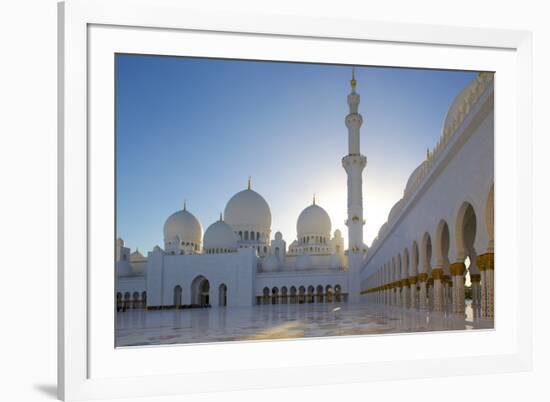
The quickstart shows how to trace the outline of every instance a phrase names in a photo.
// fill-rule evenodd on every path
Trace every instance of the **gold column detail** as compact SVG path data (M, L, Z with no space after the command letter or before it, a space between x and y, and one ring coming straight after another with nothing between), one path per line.
M416 276L412 276L408 278L408 280L411 285L415 285L417 282L417 278Z
M417 278L419 282L426 282L428 279L428 274L426 273L421 273L417 275Z
M476 260L478 266L481 271L488 270L494 270L494 253L490 252L478 256Z
M442 279L443 275L443 269L441 268L435 268L433 269L432 270L432 277L434 280L438 279Z
M480 282L481 280L481 275L479 274L470 274L470 279L472 283L476 282Z
M490 252L485 254L486 268L486 269L490 270L494 270L494 253Z
M464 274L465 268L465 264L461 262L457 262L457 263L450 264L449 267L451 275L456 276L461 276Z

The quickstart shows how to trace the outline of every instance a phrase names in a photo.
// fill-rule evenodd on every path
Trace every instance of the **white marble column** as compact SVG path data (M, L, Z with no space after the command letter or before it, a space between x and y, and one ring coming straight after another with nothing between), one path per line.
M403 280L402 283L402 307L404 308L408 308L410 299L409 293L409 289L408 280Z
M481 275L479 274L470 274L471 287L472 291L472 306L478 308L480 307L481 301L481 288L480 284L481 280Z
M416 276L409 278L410 288L410 308L415 309L418 307L416 303L417 296L416 287L417 280Z
M422 273L418 275L419 285L420 283L419 300L419 307L422 311L427 309L426 299L427 301L427 282L428 276L426 273Z
M494 317L494 253L490 252L477 257L477 263L481 272L481 304L482 316L487 317Z
M432 269L432 276L434 281L433 290L434 288L433 295L434 302L433 307L435 311L443 311L443 291L442 284L441 280L443 275L443 269L438 267Z
M453 297L452 302L452 313L464 313L465 309L465 304L464 295L465 291L464 286L464 276L465 266L463 262L456 262L451 264L449 268L452 276L452 280L453 288L452 293Z

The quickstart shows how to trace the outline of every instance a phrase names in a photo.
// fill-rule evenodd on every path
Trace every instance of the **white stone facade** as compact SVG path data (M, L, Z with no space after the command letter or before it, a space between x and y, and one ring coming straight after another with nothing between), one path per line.
M409 308L431 309L463 314L465 306L465 283L467 275L471 283L471 296L474 307L479 307L481 316L492 317L494 313L493 300L494 244L493 227L494 139L494 98L493 73L482 73L458 95L448 113L444 123L440 141L432 151L428 151L426 160L412 173L405 189L403 198L396 203L369 250L361 275L363 293L368 301L398 305Z

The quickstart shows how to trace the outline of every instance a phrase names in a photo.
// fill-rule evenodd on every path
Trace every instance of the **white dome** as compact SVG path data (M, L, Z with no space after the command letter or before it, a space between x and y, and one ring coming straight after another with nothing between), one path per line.
M265 257L262 262L262 270L268 272L272 272L278 270L279 266L279 262L276 256L275 255L271 255L266 257Z
M397 202L396 202L390 211L389 215L388 216L387 222L392 222L401 210L402 204L403 199L401 199Z
M422 170L427 162L423 161L410 175L405 188L405 192L407 192L411 190L417 179L422 171Z
M189 212L184 208L184 209L174 213L166 221L164 227L164 237L166 241L176 238L176 236L181 243L193 243L198 245L201 244L202 236L202 226L195 216Z
M226 205L224 213L225 221L235 229L242 227L249 227L254 230L265 232L269 232L271 225L271 214L269 206L265 199L259 194L249 188L238 193L233 196Z
M304 255L299 255L296 259L296 268L301 270L310 269L312 266L312 260L310 256L306 254L302 254Z
M211 250L218 250L218 252L236 251L237 247L237 238L231 227L227 223L222 220L219 220L208 227L204 236L204 245L203 247L207 252Z
M339 253L336 253L332 255L330 261L330 268L335 269L344 267L344 257L343 255Z
M445 117L441 131L441 135L444 135L445 129L451 129L454 120L457 119L460 112L460 108L464 103L466 99L473 91L479 79L480 78L476 78L469 82L463 89L455 98Z
M129 259L131 261L140 261L145 259L145 258L142 253L139 250L135 249L137 250L130 254Z
M306 235L321 235L330 238L331 226L331 221L327 212L322 208L314 203L303 210L300 214L297 221L297 232L299 238Z

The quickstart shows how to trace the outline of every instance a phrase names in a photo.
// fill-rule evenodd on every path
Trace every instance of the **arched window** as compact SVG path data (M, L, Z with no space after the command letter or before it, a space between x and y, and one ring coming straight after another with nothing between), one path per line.
M255 240L255 232L251 231L253 232L250 232L250 240Z
M248 240L248 231L245 231L244 234L244 240Z
M264 253L267 253L267 248L268 247L264 246Z
M239 234L238 232L240 240L243 240L243 235L242 231L239 231Z
M176 285L174 289L174 301L173 303L175 308L180 308L182 303L182 288L180 285Z
M222 306L227 306L227 287L226 285L222 283L219 287L219 305Z
M256 234L256 238L259 242L260 238L260 234L258 231Z

